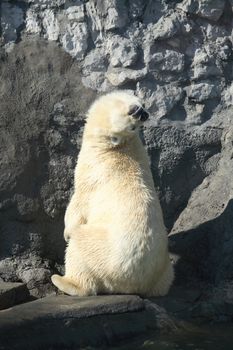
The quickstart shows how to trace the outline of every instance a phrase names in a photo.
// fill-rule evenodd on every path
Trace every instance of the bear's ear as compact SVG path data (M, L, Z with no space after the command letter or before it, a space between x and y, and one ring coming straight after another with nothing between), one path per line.
M110 139L112 144L115 146L119 145L121 142L121 137L119 136L112 136Z

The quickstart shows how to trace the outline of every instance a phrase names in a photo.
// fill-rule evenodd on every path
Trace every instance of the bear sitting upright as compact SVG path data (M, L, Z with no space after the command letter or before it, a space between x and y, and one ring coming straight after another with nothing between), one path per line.
M139 99L131 94L123 92L112 92L97 99L89 109L85 126L82 145L75 171L75 190L67 209L65 217L65 237L68 242L65 261L65 276L53 275L52 282L62 291L71 295L85 296L106 293L110 294L123 293L138 294L144 296L154 296L165 295L172 283L174 276L173 268L169 259L167 234L158 197L155 190L147 154L139 137L138 131L140 127L147 119L149 115L144 109Z

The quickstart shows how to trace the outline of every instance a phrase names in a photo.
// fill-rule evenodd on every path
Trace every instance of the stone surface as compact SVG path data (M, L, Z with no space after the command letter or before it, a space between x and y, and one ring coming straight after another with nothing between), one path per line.
M146 106L149 110L151 112L156 115L156 118L161 118L168 114L176 104L180 101L184 94L184 91L176 84L168 84L163 86L159 85L152 84L148 84L144 82L137 83L137 93L142 99L146 101Z
M15 305L29 300L30 296L27 288L25 284L21 283L17 283L5 282L0 281L0 310L5 309L6 309Z
M117 87L120 86L124 85L129 82L133 81L137 81L140 80L145 77L147 73L147 69L145 68L144 68L140 70L135 70L127 68L111 68L106 72L106 76L109 81L112 85Z
M219 76L221 76L221 71L219 67L217 67L213 57L210 56L206 50L206 49L201 50L197 49L195 53L194 59L192 65L193 69L193 73L192 78L195 80L212 77Z
M128 338L145 332L150 321L147 318L150 314L145 311L145 307L143 302L138 296L106 296L82 298L63 296L52 296L22 305L6 310L0 312L0 323L1 345L1 349L26 349L29 345L30 349L62 347L68 348L89 345L98 345L109 344L121 339ZM154 322L157 316L153 315Z
M201 184L207 175L217 170L221 149L221 142L222 128L215 128L205 125L200 128L199 126L185 127L177 129L175 125L154 126L151 120L151 126L148 125L144 133L145 141L151 161L154 178L159 191L166 224L169 231L171 230L178 217L185 208L193 190ZM201 195L200 200L203 200Z
M45 32L45 37L49 40L55 41L58 40L59 34L59 27L58 20L53 10L47 9L49 10L45 10L43 14L43 22L42 20L43 27L46 33Z
M69 53L70 55L78 60L84 59L84 55L87 49L88 43L88 34L87 25L84 23L73 23L67 25L64 35L62 35L61 40L62 45L65 51Z
M16 41L18 37L18 32L20 27L23 23L23 12L21 8L11 3L7 2L2 2L1 7L1 25L2 35L4 40L6 44L12 42Z
M96 297L74 297L62 295L51 296L33 301L32 302L15 307L0 313L0 328L10 326L15 323L22 324L26 319L28 323L33 320L39 320L43 317L49 319L62 319L66 317L81 319L101 315L142 311L144 308L143 300L137 296L125 295L102 296ZM15 317L17 314L17 320Z
M184 67L184 55L177 52L173 50L163 50L159 52L157 47L153 48L153 46L148 54L147 53L145 59L150 71L157 70L160 72L166 71L173 72L179 72L183 71Z
M207 99L215 98L216 97L220 96L221 92L220 88L217 84L199 83L198 84L194 84L187 88L187 96L191 99L195 101L201 102Z
M180 279L190 279L190 271L192 271L192 276L218 285L222 280L231 281L233 277L233 262L231 258L233 251L232 228L233 220L231 214L232 210L233 196L232 178L233 164L232 157L233 131L232 127L228 127L224 132L222 138L222 147L221 156L216 171L207 176L195 189L190 197L186 207L180 215L173 228L171 234L171 248L174 253L178 255L178 262L177 267L180 269L179 274Z
M182 10L191 14L195 14L199 16L210 20L217 21L223 13L225 2L224 0L184 0L179 6Z
M82 87L80 69L70 56L53 44L42 41L21 43L8 56L6 60L2 60L0 66L2 81L2 88L0 96L1 111L0 116L0 152L2 156L0 164L1 171L0 184L1 197L0 202L0 218L1 222L0 235L0 275L7 281L17 281L22 280L30 285L30 290L35 294L43 295L51 291L50 275L55 266L63 263L64 242L62 236L65 207L71 193L74 163L79 148L85 110L95 94ZM16 62L21 66L20 70L12 69ZM85 101L79 98L85 94ZM37 63L40 56L40 64Z
M180 29L180 23L176 14L172 14L172 15L167 17L165 16L160 18L158 22L153 25L153 38L156 40L162 40L170 38L177 34Z
M119 345L119 341L133 341L133 337L140 336L147 337L152 334L157 335L177 335L181 332L187 335L191 332L197 331L211 321L219 322L221 320L230 321L233 313L232 285L224 286L220 289L211 290L200 284L198 289L194 288L173 287L167 296L145 299L132 295L120 295L89 297L71 297L63 295L49 297L17 306L0 312L0 321L1 349L24 349L30 347L30 349L49 348L49 349L82 347Z
M135 45L131 41L127 39L123 39L119 36L115 36L117 37L110 38L109 45L110 60L110 64L114 67L120 66L127 67L131 66L136 61L138 54L137 56L137 51Z

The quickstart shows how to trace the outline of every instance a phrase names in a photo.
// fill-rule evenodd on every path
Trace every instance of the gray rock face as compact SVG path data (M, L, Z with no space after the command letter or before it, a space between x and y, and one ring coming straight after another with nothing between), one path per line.
M184 0L181 5L179 3L179 8L188 13L193 14L199 15L199 16L210 20L217 21L223 13L225 2L224 0Z
M94 92L90 92L81 85L80 69L70 56L53 44L40 40L21 43L7 56L2 56L0 67L3 84L0 99L1 108L0 117L1 122L0 135L1 170L0 185L0 218L1 222L0 245L1 262L0 267L0 273L6 281L25 281L33 292L43 295L51 290L50 277L52 266L62 262L64 249L64 243L62 237L64 210L71 193L73 177L73 170L80 143L84 112L94 96ZM85 100L79 100L85 94ZM41 63L37 65L38 57ZM20 65L19 71L15 65Z
M106 72L106 76L110 83L114 86L120 86L124 85L129 82L136 81L140 80L146 76L147 72L146 68L144 68L140 70L134 70L126 68L125 69L119 68L111 68Z
M158 53L158 48L155 46L146 58L147 63L150 71L156 70L160 72L162 71L169 72L174 72L178 73L184 70L184 55L177 52L173 50L163 50L159 52ZM151 52L156 51L153 53Z
M3 39L6 44L12 42L16 41L18 36L18 32L20 27L23 23L23 12L21 8L11 3L7 2L3 2L1 5L1 26Z
M194 84L190 86L187 90L187 96L192 100L201 102L205 100L214 98L219 97L221 93L220 88L218 85L214 84L202 83L197 83L199 84Z
M172 229L171 244L175 251L179 252L180 258L179 266L186 271L186 278L189 278L187 270L191 266L197 276L215 283L220 283L222 279L231 281L233 277L233 263L230 256L233 252L232 239L232 219L233 187L232 182L233 160L232 161L233 152L232 148L233 142L233 128L229 127L224 132L222 138L222 150L220 159L216 171L212 173L204 179L200 185L196 187L188 201L186 208L181 213ZM181 274L185 275L184 270ZM186 230L185 234L181 234Z
M229 147L220 139L232 125L233 101L233 81L232 58L233 22L232 1L217 0L149 1L136 0L128 2L119 0L105 1L57 0L5 1L1 2L0 79L0 277L5 281L24 281L30 289L32 295L43 296L53 292L49 276L55 271L62 271L64 250L63 231L63 217L72 189L74 168L81 141L85 112L98 93L108 92L118 88L133 91L143 99L151 115L143 131L146 145L151 159L151 166L156 186L159 192L167 229L174 234L170 237L173 253L180 256L177 266L177 281L188 278L188 271L192 271L192 276L217 284L232 278L232 220L230 187L231 159ZM221 262L219 246L224 257Z
M123 39L119 36L114 36L116 37L110 38L109 43L110 63L113 67L121 66L126 67L128 67L135 63L137 59L137 50L135 46L131 41L127 39Z

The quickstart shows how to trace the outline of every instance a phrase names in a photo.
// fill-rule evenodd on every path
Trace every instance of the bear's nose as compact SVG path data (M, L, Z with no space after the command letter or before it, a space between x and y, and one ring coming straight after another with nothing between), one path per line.
M141 114L139 119L142 121L146 121L149 117L149 113L143 109L142 113Z
M131 106L129 111L128 114L131 115L132 115L132 117L139 120L144 122L145 121L149 118L149 114L143 107L136 105L132 106Z

